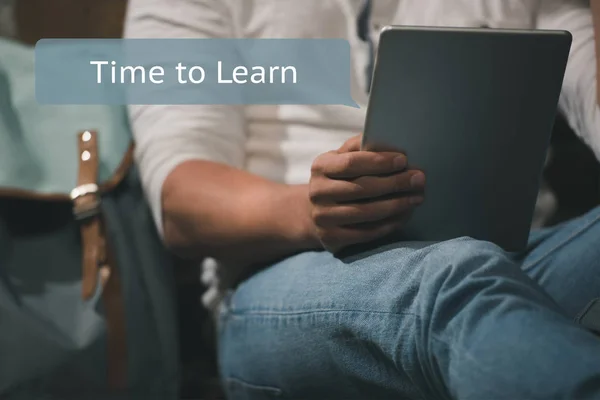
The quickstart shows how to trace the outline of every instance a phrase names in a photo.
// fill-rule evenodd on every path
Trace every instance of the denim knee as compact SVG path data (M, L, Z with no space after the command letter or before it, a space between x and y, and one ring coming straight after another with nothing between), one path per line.
M469 238L460 238L435 245L423 258L420 267L422 271L415 310L421 322L421 327L428 336L424 339L429 340L429 334L447 328L457 314L469 310L471 318L479 318L489 311L490 303L484 300L488 294L502 292L516 295L520 292L530 294L530 280L506 252L494 244Z

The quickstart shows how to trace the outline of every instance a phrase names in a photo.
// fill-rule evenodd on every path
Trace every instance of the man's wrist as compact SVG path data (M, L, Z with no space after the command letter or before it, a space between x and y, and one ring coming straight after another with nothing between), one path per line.
M286 189L286 195L284 199L285 204L282 208L288 215L282 218L286 226L290 241L298 245L298 250L306 251L311 250L322 249L322 246L317 236L314 224L311 217L311 210L308 192L308 185L289 185Z

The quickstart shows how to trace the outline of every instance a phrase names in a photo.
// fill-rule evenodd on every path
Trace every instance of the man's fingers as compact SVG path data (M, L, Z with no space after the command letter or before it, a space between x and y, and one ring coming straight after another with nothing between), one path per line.
M362 135L358 135L353 137L347 141L342 145L338 151L338 152L342 153L349 152L360 151L361 149L362 139Z
M407 165L407 160L404 155L397 153L388 153L384 152L380 153L372 152L356 151L354 152L340 153L332 152L326 153L318 157L314 162L312 166L312 172L313 176L318 175L326 176L332 179L349 179L371 175L380 175L396 173L405 169Z
M424 201L423 192L425 184L425 175L420 171L406 171L408 163L406 156L402 152L390 151L361 151L362 136L355 136L346 142L340 149L323 154L313 161L309 193L312 206L312 218L318 236L325 249L334 252L354 244L369 242L390 234L402 226L416 207Z
M316 207L314 208L312 217L316 226L326 228L330 228L338 226L348 226L394 219L413 210L413 208L422 203L424 199L422 195L404 195L397 197L389 198L370 202Z
M326 249L334 253L352 245L363 243L371 242L386 236L400 229L405 222L404 218L382 223L369 223L352 226L340 227L333 229L322 229L318 228L318 235Z
M319 179L315 179L311 182L309 194L311 201L315 204L329 204L350 202L377 198L383 196L411 192L418 192L423 191L425 184L425 176L421 171L413 170L385 176L367 176L356 178L352 180L334 180L326 178Z

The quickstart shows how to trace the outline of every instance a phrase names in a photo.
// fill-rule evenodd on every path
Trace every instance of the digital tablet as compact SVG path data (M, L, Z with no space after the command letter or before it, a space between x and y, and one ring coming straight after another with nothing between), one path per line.
M544 163L553 127L572 38L569 32L561 31L407 27L390 26L383 29L376 58L362 145L365 150L378 151L392 148L406 153L411 168L424 170L427 180L425 200L401 232L402 240L415 241L442 241L464 236L495 243L509 252L522 251L527 244Z

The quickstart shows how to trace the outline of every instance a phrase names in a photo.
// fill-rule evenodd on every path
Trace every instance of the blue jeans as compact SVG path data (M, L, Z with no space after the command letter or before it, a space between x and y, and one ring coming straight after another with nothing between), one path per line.
M223 304L219 324L219 356L221 372L230 399L458 399L463 400L600 399L600 340L572 321L589 301L600 295L600 207L586 215L555 228L533 232L527 252L521 255L508 255L495 245L466 238L440 243L395 243L341 259L324 252L303 253L271 266L242 283Z

